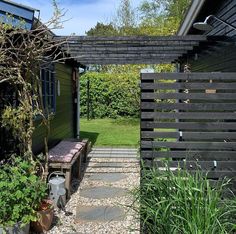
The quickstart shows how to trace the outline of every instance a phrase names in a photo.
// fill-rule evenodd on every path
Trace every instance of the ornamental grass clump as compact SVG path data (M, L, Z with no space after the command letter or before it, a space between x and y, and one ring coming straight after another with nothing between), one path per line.
M175 234L211 234L215 233L219 234L228 233L235 233L236 229L236 200L231 192L231 197L222 199L223 193L230 181L223 181L219 182L213 187L203 174L199 172L193 175L185 170L178 170L174 172L167 167L164 170L159 170L154 168L149 170L143 169L142 173L141 186L135 193L135 197L139 202L140 206L139 208L143 233Z

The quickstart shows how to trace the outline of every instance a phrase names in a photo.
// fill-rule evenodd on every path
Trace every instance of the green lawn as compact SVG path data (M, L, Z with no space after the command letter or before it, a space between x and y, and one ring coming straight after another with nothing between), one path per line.
M81 138L87 138L91 141L93 145L98 146L114 146L118 147L125 146L130 147L137 146L139 143L140 130L139 125L139 119L102 119L88 120L81 118Z

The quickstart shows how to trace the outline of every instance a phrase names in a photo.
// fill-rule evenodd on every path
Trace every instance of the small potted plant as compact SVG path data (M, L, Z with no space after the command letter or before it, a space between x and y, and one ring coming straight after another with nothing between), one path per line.
M31 221L37 221L37 212L34 210L46 195L47 187L45 183L35 174L34 168L30 162L23 160L19 158L15 158L7 163L0 167L0 234L7 232L8 233L21 234L29 232L29 225Z
M33 228L35 232L40 233L42 233L49 230L52 224L54 214L54 210L53 203L51 200L47 199L43 199L39 206L38 206L36 210L37 212L37 217L38 217L37 221L31 223Z

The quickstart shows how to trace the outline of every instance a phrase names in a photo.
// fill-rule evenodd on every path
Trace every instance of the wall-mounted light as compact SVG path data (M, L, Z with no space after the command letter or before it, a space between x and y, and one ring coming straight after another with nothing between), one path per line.
M213 29L214 27L208 23L212 19L214 19L228 26L229 27L230 27L235 30L236 30L236 27L229 23L213 15L208 15L210 16L207 16L204 22L197 22L193 24L193 27L196 29L204 31L209 31Z

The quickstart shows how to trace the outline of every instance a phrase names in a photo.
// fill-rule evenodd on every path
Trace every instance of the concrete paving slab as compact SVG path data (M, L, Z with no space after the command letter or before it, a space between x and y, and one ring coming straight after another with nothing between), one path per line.
M127 176L125 174L117 173L98 173L100 174L96 174L88 176L88 179L91 180L101 181L108 182L116 182L126 178Z
M125 216L125 212L120 207L100 206L93 207L85 206L78 206L76 212L76 221L93 222L102 222L119 221L123 221Z
M92 166L93 167L101 168L104 167L108 168L106 167L113 168L122 168L124 167L124 163L116 162L99 162L101 163L97 163Z

